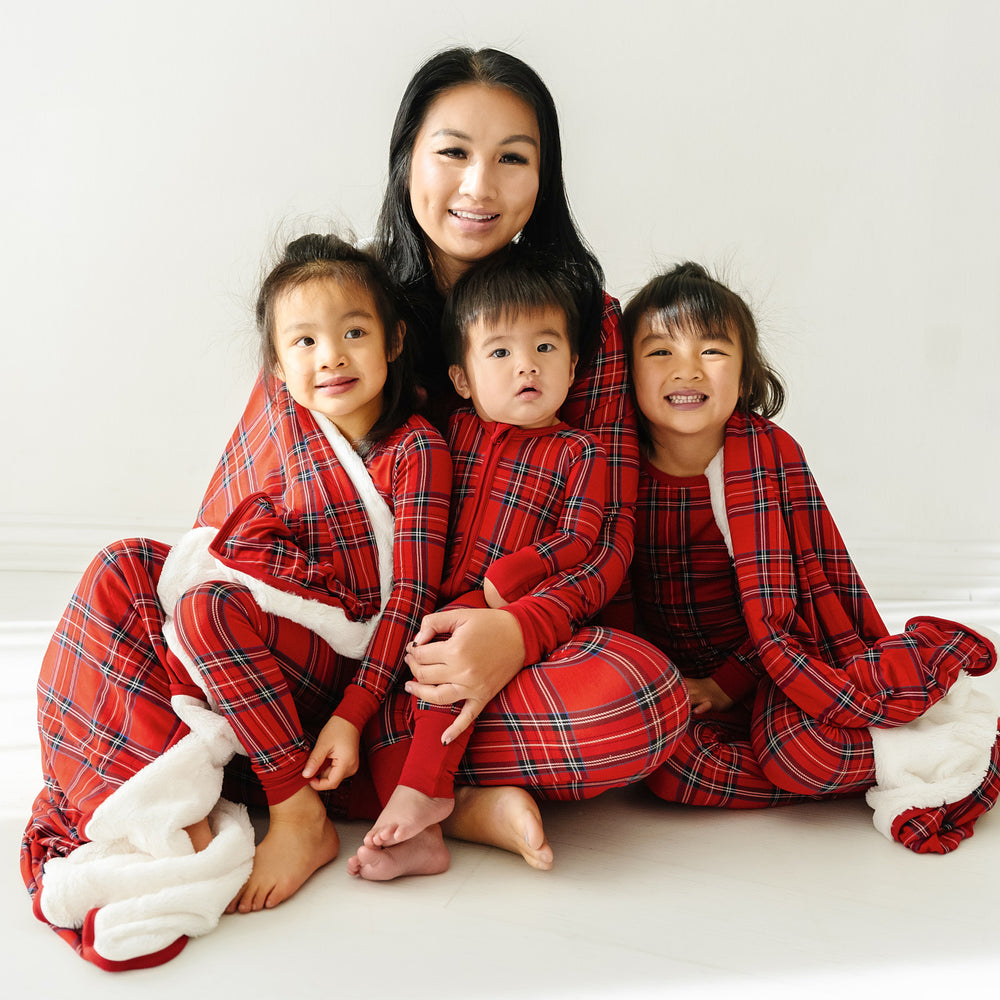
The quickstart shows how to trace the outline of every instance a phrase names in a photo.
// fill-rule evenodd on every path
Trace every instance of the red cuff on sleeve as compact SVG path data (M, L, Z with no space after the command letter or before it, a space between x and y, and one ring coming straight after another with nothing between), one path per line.
M346 689L339 705L333 714L353 724L360 732L371 717L375 714L379 703L377 698L369 691L355 684L350 684Z
M722 690L729 697L736 703L740 702L756 688L757 678L753 673L735 657L731 656L724 663L720 665L712 675L712 679Z
M530 592L549 575L545 565L534 549L529 546L493 561L484 575L494 586L500 595L509 603L517 600Z
M512 614L520 627L525 648L525 665L532 665L540 662L551 652L571 638L572 634L572 625L565 616L552 614L552 603L546 600L533 600L529 598L524 598L519 601L505 606L503 610Z

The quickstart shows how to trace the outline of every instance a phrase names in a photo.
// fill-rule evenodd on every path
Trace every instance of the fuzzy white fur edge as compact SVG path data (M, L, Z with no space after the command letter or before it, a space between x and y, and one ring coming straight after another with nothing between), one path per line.
M310 629L338 653L357 660L364 655L391 592L393 581L394 518L385 501L378 492L361 458L331 422L320 414L312 413L359 493L371 521L379 556L381 606L380 613L367 620L352 621L342 609L280 590L215 559L208 550L218 530L212 527L195 528L185 534L171 549L164 563L157 590L158 597L168 619L172 618L176 603L185 592L200 584L215 581L241 584L248 589L261 609ZM164 632L168 646L190 671L192 666L177 642L176 634L171 624ZM198 683L196 672L191 677Z
M980 786L987 772L993 746L997 738L997 707L987 693L975 687L972 678L962 672L948 693L920 717L904 725L888 729L870 728L876 765L876 784L866 794L866 801L873 810L873 825L887 838L892 839L892 825L896 817L911 808L930 809L960 801Z
M55 858L45 863L41 907L44 917L55 926L81 928L88 912L96 907L94 948L104 959L122 961L157 952L183 935L195 937L213 930L228 903L250 875L254 852L254 832L245 807L220 798L223 768L239 745L227 721L190 696L175 696L171 704L191 730L176 744L115 790L96 810L85 828L88 841L63 858ZM208 816L214 837L206 849L196 853L184 828Z
M711 505L714 519L723 537L730 559L733 559L733 545L728 520L725 501L723 448L720 448L707 467L705 473L709 485Z

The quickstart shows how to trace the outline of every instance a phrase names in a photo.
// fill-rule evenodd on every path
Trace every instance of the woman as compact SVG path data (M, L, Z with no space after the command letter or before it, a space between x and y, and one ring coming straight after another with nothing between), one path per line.
M402 97L390 143L389 176L375 243L391 274L403 285L410 311L410 329L430 415L440 426L455 398L437 334L445 295L459 276L515 239L574 263L585 322L578 375L561 414L567 423L593 431L604 443L613 470L606 519L599 542L585 568L502 610L471 609L428 616L407 661L415 678L413 692L440 705L463 700L480 718L459 777L470 785L460 790L445 832L521 853L532 866L548 869L553 861L534 800L524 789L546 798L584 798L641 778L668 756L689 712L674 667L654 648L627 634L580 626L598 612L621 584L632 554L638 453L617 304L603 293L601 268L576 231L564 191L558 121L552 97L536 73L517 58L499 51L458 48L434 56L417 71ZM259 435L260 389L253 395L206 496L201 517L215 524L264 471L252 462L265 443ZM405 691L390 702L377 731L367 730L373 774L382 799L391 790L395 747L407 729ZM395 861L370 859L369 877L388 877L413 868Z

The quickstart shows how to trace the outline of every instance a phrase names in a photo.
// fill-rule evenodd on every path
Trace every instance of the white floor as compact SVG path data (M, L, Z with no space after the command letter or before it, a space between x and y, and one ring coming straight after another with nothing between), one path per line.
M237 998L436 998L741 997L867 997L996 996L1000 967L997 901L1000 896L1000 815L982 818L975 836L947 857L916 856L877 834L863 800L821 803L750 813L723 813L667 806L636 788L583 804L545 807L543 815L557 858L553 872L536 873L510 854L454 843L452 869L442 876L371 885L350 879L339 860L319 873L294 898L272 912L223 918L219 928L161 968L118 975L105 973L82 961L31 913L16 862L22 828L40 782L34 726L34 677L47 634L75 581L55 574L0 575L0 857L0 915L3 932L2 993L11 998L71 996L76 1000L142 996L145 1000L222 995ZM1000 610L973 604L896 603L882 608L893 629L914 613L933 613L1000 628ZM345 846L354 847L364 830L363 823L340 827ZM1000 675L983 682L1000 700Z

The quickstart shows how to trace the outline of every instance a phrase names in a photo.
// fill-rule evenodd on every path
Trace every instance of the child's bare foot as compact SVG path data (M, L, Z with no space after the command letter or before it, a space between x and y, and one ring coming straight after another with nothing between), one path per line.
M444 820L454 808L454 799L430 796L404 785L397 785L375 823L363 840L368 848L382 848L408 841L425 829Z
M357 854L348 860L347 868L348 874L372 881L384 881L407 875L433 875L446 871L450 864L450 854L444 842L440 826L435 824L426 828L405 842L385 848L372 847L365 844L359 847Z
M470 786L456 786L455 809L443 824L443 830L450 837L497 847L522 856L529 865L540 870L550 870L553 865L553 852L546 839L537 803L525 789L511 786L484 787Z
M317 793L307 786L289 798L269 807L269 830L256 849L250 878L227 908L226 913L240 912L244 913L273 907L293 895L314 872L334 859L339 851L339 837Z
M187 833L192 843L193 848L196 853L201 851L208 847L214 836L211 830L207 817L198 822L185 828L185 832Z

